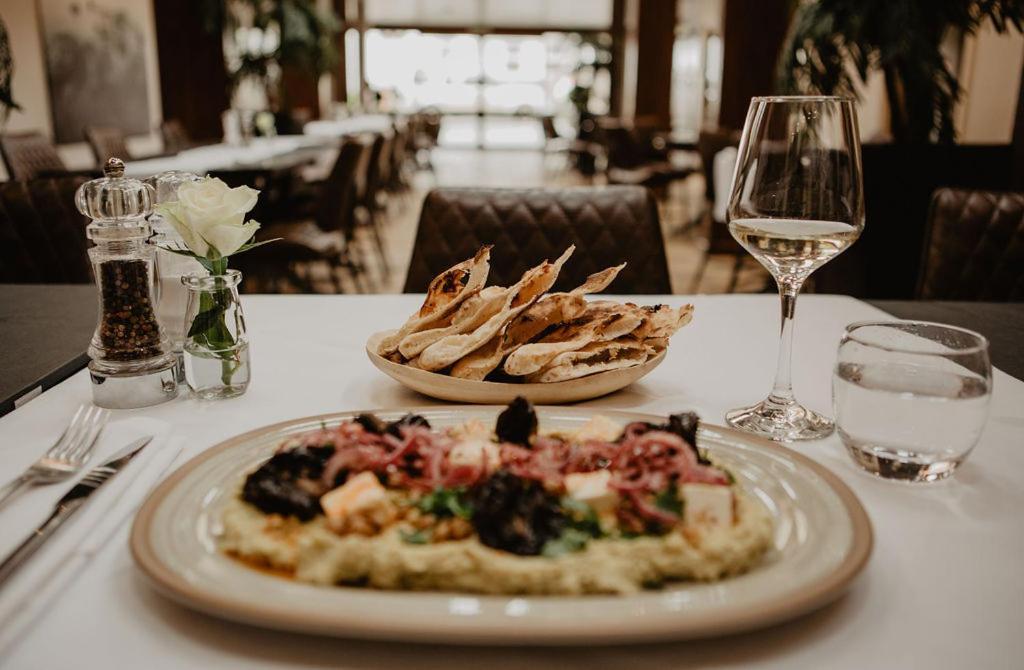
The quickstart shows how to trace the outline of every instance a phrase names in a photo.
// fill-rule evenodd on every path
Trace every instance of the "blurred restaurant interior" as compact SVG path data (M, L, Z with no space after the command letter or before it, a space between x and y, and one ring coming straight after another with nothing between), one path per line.
M795 3L784 0L330 0L230 1L4 0L0 16L0 147L3 157L0 213L8 236L32 236L24 227L43 185L69 195L112 155L127 161L127 175L143 178L165 170L186 170L262 191L253 217L263 225L259 236L284 240L238 258L245 293L402 292L426 193L438 187L519 188L628 184L649 187L658 205L672 293L772 292L769 275L730 237L724 219L736 149L751 96L785 93L856 95L863 155L867 226L859 243L812 278L805 290L870 298L956 298L1021 299L1021 200L1010 193L1024 186L1024 119L1020 88L1024 39L1008 16L913 10L920 2L864 3L860 20L853 3ZM40 218L53 247L42 250L27 239L3 258L2 283L90 282L84 223L68 202ZM1003 210L1000 248L1016 249L1011 260L976 259L1001 277L994 287L988 275L954 287L936 274L958 272L975 237L935 229ZM893 34L883 28L902 21L919 21ZM54 252L68 262L56 264L39 255ZM849 44L845 60L834 45Z

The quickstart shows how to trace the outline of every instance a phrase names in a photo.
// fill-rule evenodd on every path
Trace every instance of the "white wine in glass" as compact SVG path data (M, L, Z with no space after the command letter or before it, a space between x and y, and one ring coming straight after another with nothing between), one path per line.
M849 98L808 96L753 98L744 127L728 211L729 230L739 243L770 272L778 284L782 305L780 346L775 383L769 396L759 404L727 412L726 420L735 427L780 441L815 439L826 436L833 431L833 421L800 405L794 396L790 376L796 296L810 274L850 246L859 237L864 225L860 148L855 108Z

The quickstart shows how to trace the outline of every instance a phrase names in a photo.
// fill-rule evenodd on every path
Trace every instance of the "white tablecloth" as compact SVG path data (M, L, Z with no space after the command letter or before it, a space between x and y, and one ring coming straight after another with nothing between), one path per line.
M798 621L760 632L718 640L638 647L563 649L463 649L337 640L259 630L194 613L156 595L134 568L126 545L127 527L94 560L51 611L0 664L13 668L99 667L106 668L252 667L327 666L354 668L665 668L670 667L871 668L894 667L957 668L1019 667L1024 654L1024 484L1024 383L997 371L990 420L980 444L953 480L933 485L908 485L877 480L859 471L846 457L836 437L795 447L833 470L858 493L874 523L877 547L865 573L843 599ZM159 407L123 413L165 420L189 440L182 457L189 457L227 437L269 423L328 411L431 404L378 373L366 359L363 345L368 333L398 324L419 304L413 296L254 296L243 299L252 338L253 383L245 397L207 404L183 398ZM774 296L695 297L695 320L675 337L665 363L640 384L589 405L661 413L693 408L709 421L720 422L725 409L760 399L767 391L774 371L778 305ZM806 296L799 300L793 381L799 397L814 409L829 411L830 377L838 339L846 322L885 315L869 305L844 297ZM88 379L82 372L0 420L0 479L11 477L28 465L59 432L75 405L89 399ZM0 550L8 549L60 493L40 488L3 513ZM664 301L680 305L686 298L675 296Z
M307 135L337 137L345 135L371 132L380 133L387 131L391 128L393 121L391 116L384 114L365 114L337 120L316 120L305 123L302 131Z
M130 161L126 165L126 175L138 178L142 178L170 170L178 170L204 175L210 171L236 168L240 166L248 166L272 159L306 148L316 148L322 145L321 140L304 135L288 135L284 136L253 138L248 145L213 144L185 150L173 155Z

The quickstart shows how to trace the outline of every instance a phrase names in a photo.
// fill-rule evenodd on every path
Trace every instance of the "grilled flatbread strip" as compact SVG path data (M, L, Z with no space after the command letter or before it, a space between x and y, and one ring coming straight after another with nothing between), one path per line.
M502 329L506 324L533 305L555 282L562 266L576 247L571 247L554 263L546 261L540 265L526 272L517 284L509 288L502 308L479 327L470 333L449 335L428 346L419 356L419 366L427 370L437 370L447 367L462 357L484 345Z
M669 338L691 321L694 308L692 304L685 304L677 310L665 304L643 306L639 308L645 316L645 322L634 335L641 338Z
M483 346L460 359L454 364L450 372L452 376L466 379L481 380L498 367L507 353L529 341L551 326L567 321L582 315L587 305L583 294L600 292L608 286L625 266L624 263L592 274L578 287L568 292L550 294L541 298L538 302L517 317Z
M382 340L378 348L378 354L386 357L396 352L402 340L411 333L444 323L444 319L454 312L462 301L480 291L486 283L489 270L489 257L491 245L482 247L472 258L455 265L433 279L430 284L425 301L416 314L412 315L398 331Z
M582 316L559 326L535 343L526 344L514 350L504 362L505 373L517 376L529 375L548 365L558 354L579 350L593 342L612 340L632 332L644 323L644 317L640 310L633 305L616 303L608 301L591 302Z
M509 289L495 286L485 288L465 300L452 317L449 324L409 334L401 342L398 348L403 357L411 359L417 356L430 345L448 335L463 333L476 329L501 309Z
M594 350L590 352L567 352L573 354L572 361L560 365L548 366L537 372L527 376L525 381L532 383L552 383L574 379L592 374L639 365L647 360L647 354L643 347L629 346L610 350L607 343L593 343Z

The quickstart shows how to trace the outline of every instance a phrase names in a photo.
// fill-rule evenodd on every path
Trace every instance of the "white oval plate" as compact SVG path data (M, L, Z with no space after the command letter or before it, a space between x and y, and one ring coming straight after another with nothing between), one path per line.
M416 368L393 362L379 355L377 351L380 340L395 331L383 331L374 334L367 342L366 349L368 357L375 366L393 379L405 386L426 395L446 401L480 404L507 404L520 395L537 405L572 403L604 396L626 387L648 374L662 362L665 356L664 351L639 365L590 375L561 382L547 383L504 383L461 379Z
M340 413L290 421L249 432L213 447L185 464L152 493L135 518L130 547L138 565L160 591L185 605L219 617L272 628L345 637L460 644L605 644L704 637L754 629L799 616L836 599L865 565L873 544L869 520L854 494L833 474L808 458L764 440L717 426L703 426L698 440L729 468L741 485L769 508L775 523L774 547L761 565L747 574L714 583L679 583L665 589L625 596L541 597L480 596L449 593L414 593L309 585L253 570L217 552L216 537L221 508L236 491L242 476L270 456L284 437L356 415ZM413 410L436 426L452 425L474 418L492 422L500 408L458 407L380 411L380 417L391 420ZM577 428L595 413L589 408L537 408L542 427ZM659 419L645 414L605 411L600 413L620 422Z

